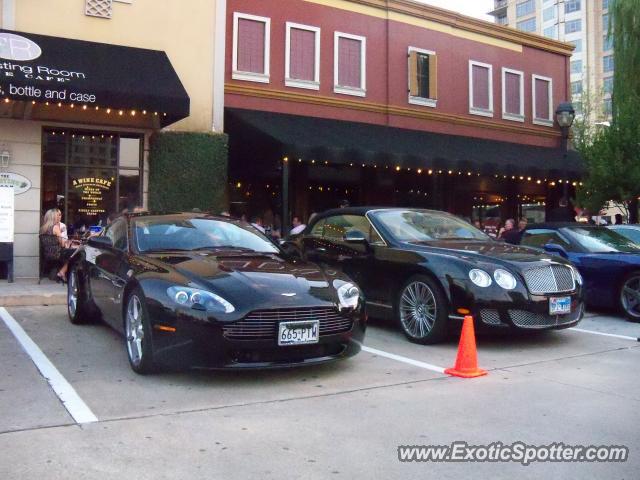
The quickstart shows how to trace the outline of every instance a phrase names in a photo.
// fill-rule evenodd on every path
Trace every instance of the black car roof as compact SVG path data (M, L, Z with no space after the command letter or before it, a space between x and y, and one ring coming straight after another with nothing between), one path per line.
M314 223L323 218L324 218L336 215L364 215L371 211L385 210L388 211L400 210L405 211L418 211L449 214L446 212L435 210L416 208L392 207L368 206L359 206L355 207L335 208L320 213L315 216L312 221Z
M553 229L551 230L562 228L580 227L581 228L604 228L604 226L594 225L589 224L585 223L573 222L543 222L545 223L540 223L528 225L524 230L543 229Z
M207 218L226 221L237 221L240 219L233 217L224 215L214 214L207 212L153 212L143 211L145 212L126 213L121 215L130 220L133 219L152 217L183 218Z

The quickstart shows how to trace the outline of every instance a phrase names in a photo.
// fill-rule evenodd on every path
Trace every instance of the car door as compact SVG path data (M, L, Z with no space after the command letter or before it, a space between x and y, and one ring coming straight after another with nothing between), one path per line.
M107 227L104 235L111 240L111 247L104 247L95 260L95 272L92 276L92 287L96 303L100 309L105 320L117 329L121 329L122 325L121 317L122 307L122 294L126 281L128 241L127 228L128 224L126 218L120 218Z

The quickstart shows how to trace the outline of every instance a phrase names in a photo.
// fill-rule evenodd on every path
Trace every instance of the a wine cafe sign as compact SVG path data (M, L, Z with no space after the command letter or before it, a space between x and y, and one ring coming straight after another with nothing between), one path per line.
M15 173L7 172L0 172L0 187L12 187L15 195L18 195L24 193L30 189L32 185L31 181L27 178L21 175Z

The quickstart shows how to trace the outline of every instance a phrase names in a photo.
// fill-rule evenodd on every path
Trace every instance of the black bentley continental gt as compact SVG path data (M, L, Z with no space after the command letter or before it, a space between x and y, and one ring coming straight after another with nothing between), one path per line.
M365 296L367 312L372 316L394 318L410 341L427 344L438 342L444 337L451 320L459 320L467 313L473 314L476 323L494 327L509 327L517 329L558 329L576 325L583 316L582 279L578 271L566 260L531 249L495 241L465 221L444 212L419 209L355 207L331 210L314 217L301 236L286 248L298 250L305 259L316 262L325 267L340 270L354 280Z
M133 214L119 217L100 235L89 239L74 256L68 275L68 313L72 323L83 323L98 314L111 326L123 334L130 364L134 371L142 374L152 372L159 365L174 364L217 368L276 367L314 364L354 355L359 351L364 336L366 319L359 289L343 273L290 257L249 224L229 218L204 214L187 213L167 215Z

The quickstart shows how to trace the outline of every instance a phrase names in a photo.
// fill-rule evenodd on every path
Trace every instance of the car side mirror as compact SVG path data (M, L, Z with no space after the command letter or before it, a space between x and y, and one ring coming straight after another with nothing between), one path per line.
M564 258L568 258L568 256L567 252L564 247L561 246L556 244L550 243L549 244L545 244L543 248L546 252L559 255Z
M300 251L296 245L292 242L288 241L280 241L280 247L282 250L288 257L296 259L301 259L302 257Z
M353 230L345 232L343 239L346 243L368 245L368 242L365 236L361 231L357 230Z
M113 244L111 238L104 236L96 236L90 237L87 241L87 245L96 248L113 248Z

